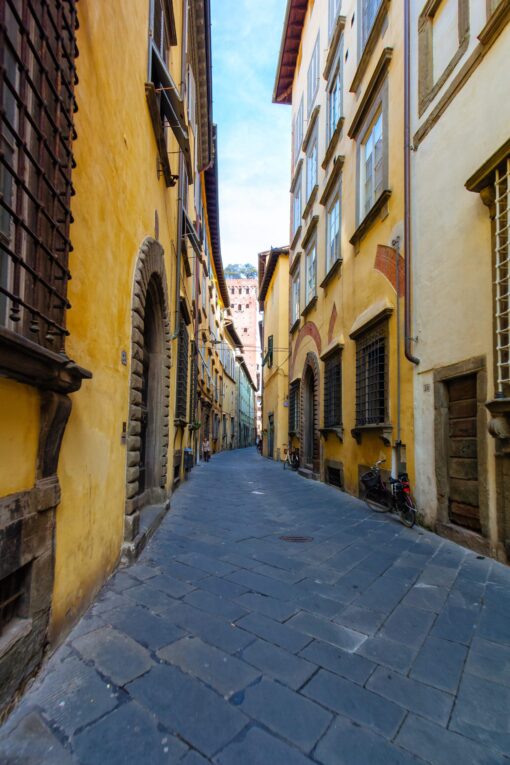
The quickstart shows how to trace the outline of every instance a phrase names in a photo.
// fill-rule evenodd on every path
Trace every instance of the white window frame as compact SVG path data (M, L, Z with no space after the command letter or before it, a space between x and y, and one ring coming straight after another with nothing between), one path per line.
M301 224L303 206L302 203L302 181L301 172L300 172L295 185L292 197L292 237L294 237Z
M382 105L362 136L360 149L359 199L360 219L363 220L370 211L381 194L384 190L385 182L385 129ZM377 160L377 148L380 144L380 156ZM372 162L368 168L370 158Z
M300 267L298 267L292 278L291 306L291 326L299 319L300 313Z
M318 33L314 46L307 73L307 116L310 116L312 110L315 102L319 87L320 71L320 33Z
M331 38L332 33L334 29L336 20L339 14L340 9L341 5L341 0L328 0L328 37Z
M295 166L299 158L303 141L304 119L304 110L303 97L301 97L300 103L294 119L293 132L293 166Z
M333 73L328 83L327 94L328 117L327 122L327 139L328 145L331 140L342 116L343 108L343 95L342 91L343 85L343 76L341 48L340 49L340 54L337 59Z
M340 187L328 202L326 217L326 273L327 275L337 261L341 259L341 184ZM334 231L334 237L332 240L332 231Z
M317 294L317 240L315 236L306 251L305 258L305 307L308 306L311 301ZM313 273L313 284L310 278Z
M358 13L360 28L360 33L359 37L360 43L360 52L359 59L365 47L375 22L379 10L383 0L359 0Z
M318 132L316 127L308 145L306 155L306 201L308 201L314 188L318 183Z

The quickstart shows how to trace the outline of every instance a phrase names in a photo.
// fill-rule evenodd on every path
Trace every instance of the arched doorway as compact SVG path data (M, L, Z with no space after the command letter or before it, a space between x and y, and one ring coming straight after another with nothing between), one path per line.
M319 426L319 368L317 358L314 353L309 352L306 357L301 384L301 462L302 467L317 475L320 470L320 449Z
M141 397L140 457L139 468L138 493L142 494L152 488L159 488L161 484L161 461L160 452L161 444L158 434L160 427L160 420L164 405L163 399L162 360L164 353L163 318L161 308L161 297L158 293L158 276L152 275L147 290L145 313L143 344L143 367Z
M140 531L140 510L147 505L165 505L169 496L166 490L169 435L171 338L169 321L167 286L162 247L156 240L147 237L140 249L135 270L131 316L132 321L131 368L129 394L129 415L126 440L127 453L125 527L123 553L125 559L131 560L140 552L150 531Z

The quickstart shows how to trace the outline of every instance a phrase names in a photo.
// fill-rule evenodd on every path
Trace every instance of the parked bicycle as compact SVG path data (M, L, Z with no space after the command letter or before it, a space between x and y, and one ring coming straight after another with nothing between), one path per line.
M380 466L386 459L380 459L367 472L362 475L360 480L365 488L365 501L370 508L377 512L397 512L402 523L411 529L414 525L416 520L416 508L411 495L409 480L407 473L399 473L398 478L389 477L389 489L382 478Z
M283 464L283 469L289 468L295 471L299 468L299 449L293 449L290 445L286 451L286 455Z

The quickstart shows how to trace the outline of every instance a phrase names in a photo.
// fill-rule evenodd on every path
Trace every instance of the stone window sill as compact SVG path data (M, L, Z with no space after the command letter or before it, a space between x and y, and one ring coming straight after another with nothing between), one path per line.
M329 50L326 61L325 67L323 73L323 79L328 80L334 62L336 61L338 53L338 45L346 23L346 17L340 14L337 18L333 28L331 31L330 39L328 45Z
M83 379L92 379L92 373L82 368L66 356L47 349L22 336L7 329L0 327L0 369L2 373L11 378L35 387L47 389L62 393L70 393L79 390Z
M336 435L336 436L340 442L343 442L344 433L344 429L342 425L334 426L324 427L319 430L320 434L327 440L329 435Z
M381 5L375 19L371 30L361 54L356 70L355 74L350 87L350 92L355 93L358 89L368 68L372 56L383 28L390 2L390 0L382 0Z
M297 181L302 169L303 163L303 158L300 158L296 164L291 181L290 192L292 194L294 193Z
M310 311L314 308L318 300L318 299L317 295L314 295L303 310L301 314L302 317L306 317Z
M290 250L294 250L295 249L300 237L302 230L302 225L300 225L296 230L293 237L292 241L290 245Z
M378 219L380 215L383 211L387 203L391 196L392 191L386 188L380 195L370 210L361 222L349 240L351 244L357 247L361 241L366 235L370 229Z
M308 124L306 132L303 140L302 149L305 153L306 152L314 130L315 126L320 110L320 105L316 105L313 109L308 119Z
M380 423L378 424L355 425L357 426L351 430L351 434L358 444L361 444L363 435L366 434L373 434L379 436L386 446L391 446L391 438L393 427L390 423Z
M313 188L311 192L303 212L302 217L304 219L306 219L314 204L318 191L318 183Z
M337 273L340 269L342 262L343 262L341 258L337 258L333 264L324 278L320 285L321 288L325 288Z
M300 324L300 318L298 317L291 326L289 332L291 334L292 334L296 331Z
M478 36L478 38L483 45L489 45L496 39L506 24L510 19L510 6L505 2L501 2L492 13L483 29Z
M335 151L338 141L342 132L342 129L345 121L345 117L340 117L334 132L330 140L323 159L321 166L325 170Z

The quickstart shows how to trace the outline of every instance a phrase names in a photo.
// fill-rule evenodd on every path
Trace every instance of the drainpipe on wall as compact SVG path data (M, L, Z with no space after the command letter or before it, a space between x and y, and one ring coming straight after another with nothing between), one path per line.
M400 237L396 237L391 243L395 253L395 273L396 295L396 314L397 328L396 355L397 377L397 422L395 448L393 453L392 462L392 475L396 478L403 468L401 464L401 448L402 444L401 437L401 318L400 295Z
M406 358L413 364L419 364L419 359L413 355L411 348L412 337L411 332L411 232L411 119L410 96L410 69L411 65L410 46L410 36L411 32L410 19L410 0L404 0L404 141L404 201L405 211L404 215L405 295L404 332L404 345Z

